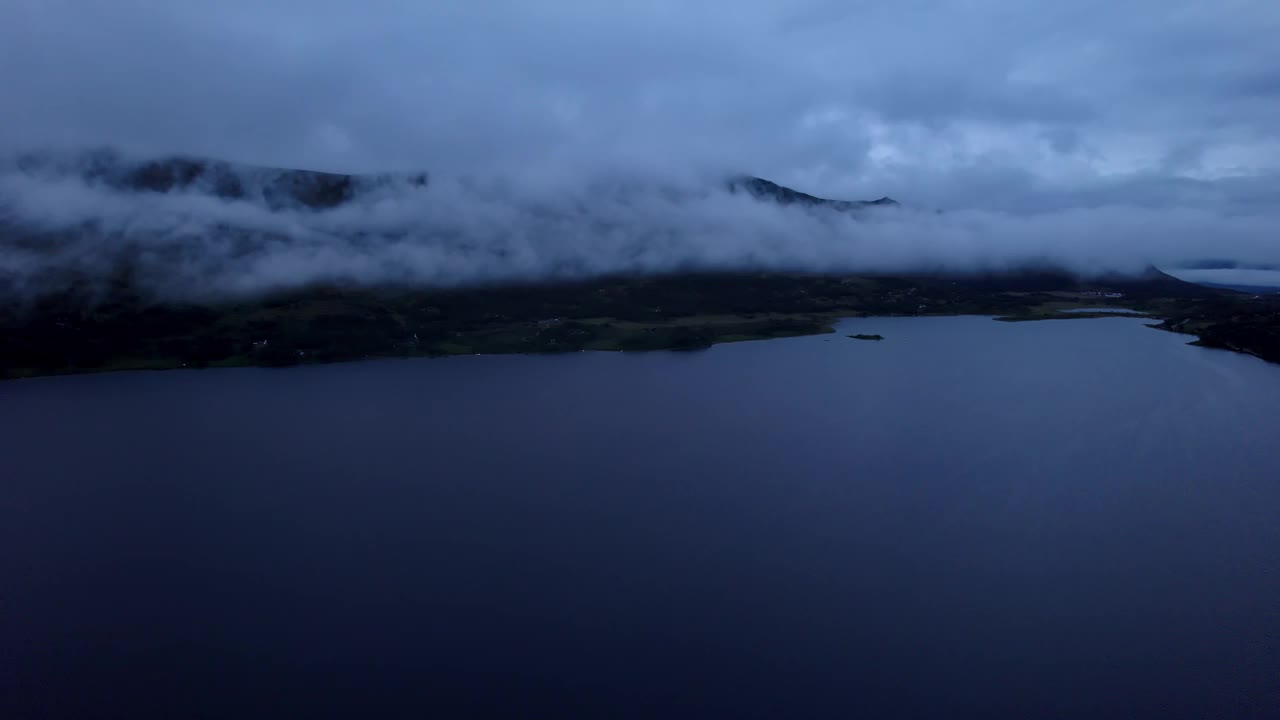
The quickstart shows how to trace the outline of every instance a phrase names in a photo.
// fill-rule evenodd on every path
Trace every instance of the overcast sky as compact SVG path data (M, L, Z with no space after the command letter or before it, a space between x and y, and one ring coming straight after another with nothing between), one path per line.
M597 169L749 172L830 196L875 197L886 194L933 206L1011 209L1107 202L1274 201L1280 155L1280 4L1271 0L1142 0L1047 3L1000 0L613 1L213 0L8 0L0 4L0 87L5 88L3 141L10 145L113 145L139 151L195 153L254 163L350 171L425 169L445 173L537 173L553 177Z

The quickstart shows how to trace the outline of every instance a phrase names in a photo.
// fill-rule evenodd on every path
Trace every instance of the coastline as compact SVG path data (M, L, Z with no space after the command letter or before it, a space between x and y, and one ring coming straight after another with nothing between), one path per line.
M299 356L296 362L274 362L251 354L234 356L204 364L193 364L156 358L123 359L100 367L53 368L10 368L0 377L0 381L121 372L187 370L246 367L273 368L353 362L384 359L437 358L473 355L543 355L579 352L632 352L697 351L724 344L837 333L836 324L847 319L914 317L985 317L997 322L1033 322L1053 320L1084 320L1110 317L1161 321L1144 323L1145 327L1197 338L1186 344L1252 355L1270 363L1280 364L1280 358L1270 358L1248 348L1207 342L1197 333L1168 326L1169 320L1147 312L1101 310L1094 312L1070 312L1051 310L1017 315L1000 315L978 312L866 313L862 312L771 314L767 322L775 324L770 332L748 332L753 321L734 322L722 317L713 322L694 316L676 318L671 322L636 325L630 334L606 343L566 344L562 347L537 349L503 348L484 349L468 343L481 338L459 337L458 342L420 348L398 348L398 352L324 357ZM702 331L673 343L663 343L668 334L652 335L653 329ZM628 338L645 342L643 347L622 347ZM597 323L608 322L612 318L585 319ZM697 338L699 342L691 344L688 337Z
M1121 317L1144 319L1161 329L1192 335L1204 346L1222 347L1280 363L1280 300L1186 284L1156 271L1141 277L1086 281L1065 275L1028 273L985 276L820 276L797 274L686 275L637 278L603 278L589 282L448 290L398 287L321 286L289 290L262 297L185 302L149 300L125 283L104 297L55 296L21 307L0 307L0 379L147 369L300 365L376 358L500 354L549 354L582 351L698 350L722 343L831 333L835 322L847 318L930 316L985 316L1003 322Z

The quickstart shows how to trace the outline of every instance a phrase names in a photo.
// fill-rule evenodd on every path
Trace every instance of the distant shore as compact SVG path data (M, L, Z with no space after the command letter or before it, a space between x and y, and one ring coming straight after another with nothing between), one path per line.
M1251 354L1272 362L1280 362L1280 301L1197 287L1165 276L1089 283L1054 275L969 279L774 275L711 275L608 280L561 285L433 291L398 288L309 288L255 300L203 305L150 304L121 288L118 297L92 303L54 300L8 316L0 330L0 379L125 370L252 366L283 366L385 357L431 357L456 355L604 351L694 350L722 343L829 333L840 318L981 315L1005 322L1123 317L1148 319L1151 327L1196 336L1197 344Z

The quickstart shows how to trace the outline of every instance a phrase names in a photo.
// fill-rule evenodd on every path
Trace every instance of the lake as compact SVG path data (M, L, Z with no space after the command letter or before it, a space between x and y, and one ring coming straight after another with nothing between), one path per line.
M838 334L717 346L707 351L397 360L296 368L129 373L0 382L0 455L3 459L0 718L280 717L1275 718L1280 700L1280 368L1248 356L1184 345L1190 338L1149 329L1129 318L1010 323L968 317L847 320ZM847 339L849 333L884 334L883 343Z

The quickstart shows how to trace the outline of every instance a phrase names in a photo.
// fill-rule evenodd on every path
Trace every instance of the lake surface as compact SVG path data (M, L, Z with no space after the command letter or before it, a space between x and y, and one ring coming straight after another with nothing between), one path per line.
M248 369L80 376L0 383L0 573L0 718L269 717L1276 718L1280 697L1280 368L1248 356L1184 345L1189 338L1148 329L1136 318L1010 323L971 318L851 319L832 335L718 346L706 352L483 357L373 362L280 370ZM882 333L883 343L852 341L847 333Z

